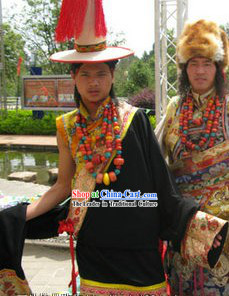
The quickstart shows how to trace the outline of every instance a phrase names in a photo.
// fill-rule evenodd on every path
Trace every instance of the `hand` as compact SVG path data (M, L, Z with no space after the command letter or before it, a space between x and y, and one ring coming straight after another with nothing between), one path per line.
M217 235L214 240L213 243L213 244L212 248L216 248L220 246L221 245L222 237L221 235Z

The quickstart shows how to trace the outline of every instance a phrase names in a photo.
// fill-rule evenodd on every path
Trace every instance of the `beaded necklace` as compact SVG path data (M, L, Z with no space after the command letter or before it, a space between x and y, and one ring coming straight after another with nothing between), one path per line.
M199 151L202 148L209 148L213 147L216 139L216 134L218 130L219 124L219 119L221 114L222 104L221 104L218 96L213 97L209 99L208 103L203 115L203 118L193 119L194 107L193 98L190 93L185 99L181 109L179 121L179 130L182 144L185 146L188 151L183 152L183 156L187 156L191 153L189 152L195 150ZM194 143L191 139L189 132L191 126L196 127L204 125L203 132L202 132L198 143Z
M79 145L79 150L85 162L85 166L89 173L96 179L96 183L99 184L103 183L108 186L110 182L114 182L117 180L117 176L120 172L121 167L124 163L124 159L122 157L122 147L120 133L120 127L118 121L118 116L115 104L110 100L104 107L102 118L101 132L99 136L90 136L87 130L86 120L78 110L76 117L76 131L78 136L80 140ZM103 173L102 170L106 165L109 161L109 159L112 157L113 147L116 151L116 155L113 161L116 168L114 171L108 172ZM101 145L105 145L106 149L103 155L96 153L94 147L97 147ZM103 164L102 168L97 174L96 168L101 164Z

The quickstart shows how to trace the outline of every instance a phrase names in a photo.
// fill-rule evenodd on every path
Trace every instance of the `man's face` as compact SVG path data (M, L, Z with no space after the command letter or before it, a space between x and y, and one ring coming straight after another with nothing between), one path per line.
M77 88L85 105L89 107L100 104L109 94L113 81L113 70L111 70L107 64L103 63L97 63L93 64L83 64L72 76L75 82Z
M187 73L189 81L194 92L195 92L201 95L205 93L211 89L214 85L215 80L216 68L215 63L208 59L203 57L196 57L189 60L187 68Z

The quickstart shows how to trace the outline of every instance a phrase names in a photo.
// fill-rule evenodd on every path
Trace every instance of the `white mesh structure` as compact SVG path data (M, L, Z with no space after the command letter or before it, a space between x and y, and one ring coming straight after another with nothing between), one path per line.
M170 68L170 73L176 71L175 51L176 45L176 40L179 36L183 28L185 22L188 16L188 0L155 0L155 76L156 118L157 124L165 112L167 104L169 100L177 91L177 81L172 81L168 71Z

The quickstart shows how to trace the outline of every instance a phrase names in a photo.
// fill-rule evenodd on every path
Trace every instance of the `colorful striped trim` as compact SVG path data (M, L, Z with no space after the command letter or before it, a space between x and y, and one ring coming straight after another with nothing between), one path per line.
M68 114L61 115L56 118L56 123L57 131L59 132L65 143L70 149L72 151L71 147L72 143L72 137L75 136L76 136L75 129L75 117L78 110L79 109L76 109L72 111L67 113Z
M165 281L161 283L149 286L146 286L142 287L129 285L123 284L111 284L94 281L81 278L80 281L81 285L86 286L96 287L101 288L107 288L123 290L143 292L158 290L159 289L164 288L166 287L166 283Z
M85 53L88 52L93 52L102 51L106 49L106 41L96 44L90 45L80 45L75 43L75 48L77 52Z

